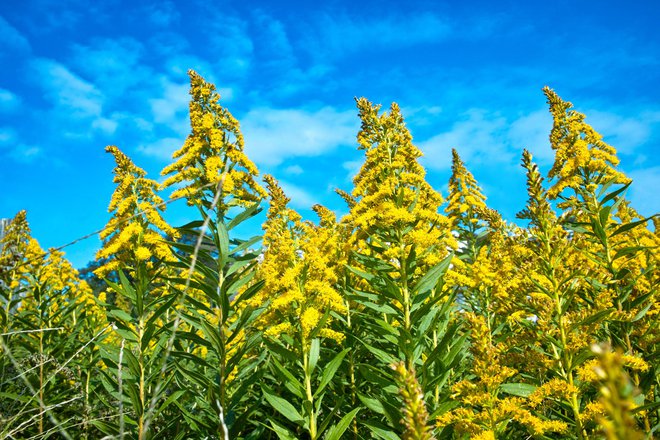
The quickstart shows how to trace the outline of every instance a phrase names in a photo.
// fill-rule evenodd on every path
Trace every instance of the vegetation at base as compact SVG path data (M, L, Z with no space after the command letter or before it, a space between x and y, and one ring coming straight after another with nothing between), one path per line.
M238 121L221 105L215 87L191 70L190 134L163 172L164 184L152 179L116 146L106 148L116 161L109 223L100 235L104 245L89 268L79 274L57 249L44 251L31 235L25 211L14 216L0 242L0 438L19 439L385 439L651 439L660 428L658 263L659 217L642 218L624 197L631 182L619 169L615 149L604 142L581 114L549 88L543 89L554 121L550 137L556 160L545 179L528 151L522 151L522 168L527 177L528 202L518 215L527 226L512 224L488 206L477 182L455 149L446 200L428 181L397 104L385 111L363 98L356 100L362 126L356 138L366 157L350 191L338 190L349 212L340 220L324 206L314 206L318 222L302 220L274 176L260 177L256 167L246 155ZM175 228L162 216L168 202L183 198L198 215L197 220ZM261 209L268 209L262 237L238 237L235 228L256 218Z

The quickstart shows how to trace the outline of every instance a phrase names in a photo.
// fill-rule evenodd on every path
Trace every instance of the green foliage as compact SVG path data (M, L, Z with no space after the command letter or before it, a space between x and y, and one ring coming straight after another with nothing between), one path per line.
M148 204L135 202L132 217L117 216L113 233L124 257L93 262L79 276L55 249L45 253L31 237L24 212L16 215L0 244L0 438L217 439L338 439L523 438L653 438L660 428L658 256L659 234L647 228L658 217L642 218L624 198L630 182L614 168L615 154L568 104L546 89L555 122L552 139L557 155L549 189L528 151L523 154L529 200L518 216L529 224L513 226L487 207L475 179L455 151L446 216L441 216L442 198L425 180L417 149L396 104L386 113L362 98L357 102L363 125L357 139L366 157L351 193L340 191L351 212L339 221L324 207L315 206L320 223L302 222L272 178L268 182L273 221L266 223L264 238L239 239L236 230L256 222L266 193L255 180L256 168L242 153L243 141L237 122L220 104L214 87L192 72L191 135L166 171L178 197L185 197L200 215L165 238L152 231L170 229ZM142 170L131 179L117 179L125 194L144 186ZM104 266L107 275L103 280L93 273ZM157 200L154 181L149 183L150 196ZM130 207L114 196L112 206ZM112 257L112 242L104 252Z

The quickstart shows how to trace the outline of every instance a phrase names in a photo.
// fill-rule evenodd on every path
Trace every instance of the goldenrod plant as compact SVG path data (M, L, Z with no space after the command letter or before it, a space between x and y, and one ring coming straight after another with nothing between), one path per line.
M24 210L9 222L0 241L0 437L15 439L310 439L314 440L365 439L652 439L660 431L658 257L660 218L640 216L625 194L634 183L619 168L616 153L576 110L549 88L543 89L554 121L549 139L556 158L545 175L528 151L521 153L529 198L515 224L487 205L485 195L456 148L446 154L452 168L446 201L427 179L421 157L396 103L387 111L363 98L356 100L361 125L356 142L365 159L349 190L337 189L349 212L341 218L320 204L312 207L319 220L306 220L290 206L290 200L274 176L262 176L247 155L238 120L222 104L215 86L190 70L190 134L163 171L160 185L115 146L106 147L116 163L109 221L100 234L103 244L96 257L94 291L65 258L63 248L44 250L32 236ZM167 222L164 208L171 203L187 204L192 212L189 223L176 227ZM264 237L239 238L236 230L258 230L261 225ZM265 221L259 225L261 207L267 208Z

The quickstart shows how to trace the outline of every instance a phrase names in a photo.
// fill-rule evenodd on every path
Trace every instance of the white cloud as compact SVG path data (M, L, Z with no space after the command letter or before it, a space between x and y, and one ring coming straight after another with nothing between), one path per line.
M115 39L94 39L85 45L77 44L72 47L73 54L72 61L74 66L94 82L108 96L122 99L126 98L125 94L128 89L147 81L151 75L151 71L140 64L144 50L142 43L132 38L123 37Z
M10 150L10 156L18 162L27 163L31 162L41 156L42 149L36 146L20 145Z
M208 31L210 48L214 54L217 54L219 63L225 71L225 75L231 75L237 78L244 76L251 69L254 55L254 44L250 36L250 31L248 22L239 18L224 15L222 16L215 16L209 15Z
M351 181L357 175L363 164L365 160L354 160L352 161L347 161L342 164L342 166L347 172L346 176L346 180Z
M9 112L17 108L20 101L17 95L6 89L0 88L0 112Z
M177 150L181 148L184 142L184 138L168 137L138 147L138 151L148 156L154 157L166 161L171 160L172 154Z
M290 175L299 175L303 174L304 171L302 167L298 165L293 165L289 166L284 169L284 173Z
M14 27L4 18L0 14L0 35L2 35L3 48L3 52L9 49L13 49L19 51L30 51L30 45L26 37Z
M167 125L174 131L178 133L187 133L189 130L188 106L189 100L189 86L187 83L181 84L174 83L165 78L161 78L161 97L149 100L154 121L158 123Z
M165 27L172 25L179 21L180 15L176 7L176 5L169 1L160 1L146 7L145 6L144 16L152 23L158 26Z
M624 154L634 154L635 150L644 145L651 137L654 131L660 131L660 111L646 111L634 116L624 116L616 113L593 110L587 110L585 122L589 123L594 129L604 136L604 140L617 149L618 152Z
M660 198L657 197L658 188L660 188L660 166L653 166L655 167L640 169L627 173L629 177L634 180L629 189L629 196L632 207L645 216L649 216L655 214L660 213Z
M522 149L526 149L532 153L535 161L545 164L554 162L554 153L550 146L549 137L553 122L552 117L547 109L541 109L523 116L513 121L510 125L508 137L514 150L519 151L522 156Z
M71 116L78 117L97 117L101 116L104 97L100 91L92 84L72 72L65 66L55 61L47 59L36 59L32 65L41 82L40 84L48 98L52 103Z
M279 181L279 183L287 197L291 198L291 205L296 208L303 209L309 209L315 204L320 203L319 199L311 194L301 187L286 181Z
M318 29L319 33L316 39L310 37L310 51L325 56L337 57L360 51L366 48L373 49L384 49L407 47L422 43L431 43L444 40L451 34L451 27L447 21L431 13L405 16L396 15L382 18L375 18L368 16L359 17L346 15L323 15L312 27Z
M250 111L241 119L241 125L245 138L247 155L259 165L277 165L287 158L305 156L315 156L327 153L343 145L351 145L354 141L359 124L353 111L339 111L331 107L325 107L315 111L308 111L297 109L283 109L261 108Z
M16 134L15 130L9 127L0 127L0 146L7 145L8 145L14 142L16 138Z
M96 129L104 133L109 134L114 134L117 128L118 124L116 120L101 117L96 119L92 123L92 128Z
M448 170L451 166L451 149L455 148L463 160L472 166L510 164L514 159L514 154L509 148L507 137L507 120L498 114L490 114L484 110L478 109L471 109L464 114L462 120L453 124L450 130L436 135L424 141L419 142L419 146L424 153L423 163L430 168L438 170Z

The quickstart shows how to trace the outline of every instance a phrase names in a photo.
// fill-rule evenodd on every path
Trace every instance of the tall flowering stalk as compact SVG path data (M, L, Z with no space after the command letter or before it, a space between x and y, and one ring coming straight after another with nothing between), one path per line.
M349 204L350 212L341 222L352 234L348 240L350 251L347 269L348 280L343 283L350 299L347 322L351 322L351 337L359 343L360 355L350 358L352 371L355 364L359 374L351 384L351 390L371 412L363 415L368 419L360 421L376 433L382 429L393 432L403 432L398 397L389 390L396 389L396 379L393 374L382 374L391 365L403 360L407 371L417 371L425 398L431 396L436 406L449 397L440 393L453 369L461 360L460 350L466 339L447 340L445 332L457 331L456 322L451 322L452 297L443 289L443 277L448 268L457 243L450 231L451 220L439 213L442 197L425 181L425 171L418 161L422 153L413 143L398 105L392 104L389 112L380 113L380 107L362 98L356 101L362 125L358 137L358 148L365 152L366 160L354 180L354 188L351 194L340 193ZM372 358L374 363L356 363L357 358ZM374 395L371 399L359 398L366 394Z
M296 374L288 371L277 359L273 360L275 371L301 401L301 412L291 407L288 412L283 411L282 403L270 388L264 387L264 394L269 403L291 421L302 427L312 439L320 438L325 424L318 420L323 413L321 405L325 390L348 350L338 351L331 346L326 348L321 341L327 338L341 344L345 335L333 329L333 314L342 314L345 310L344 299L334 287L337 283L337 224L334 214L318 204L314 208L320 219L320 225L301 221L300 215L287 206L290 200L272 176L264 176L270 197L270 206L264 228L264 253L258 276L264 280L264 287L252 301L257 305L264 305L265 310L256 323L264 329L264 334L272 346L280 347L273 352L283 351L299 361L302 371L302 382L295 378ZM318 386L312 385L319 377L318 364L323 348L333 356Z
M601 135L585 122L585 115L572 109L572 103L562 100L550 87L545 87L543 91L546 96L553 119L553 127L550 134L551 147L555 152L554 164L548 174L549 178L555 180L548 192L549 199L557 198L565 189L572 189L578 193L581 189L593 189L595 185L613 180L617 183L626 183L630 181L624 174L614 168L619 162L614 148L603 141Z
M7 370L13 371L19 381L4 389L3 399L15 396L16 401L26 403L19 411L10 411L4 427L0 433L12 438L18 428L25 434L43 434L52 428L66 436L66 423L62 424L48 408L69 402L69 409L61 414L84 425L83 435L88 435L91 390L90 381L96 370L98 351L96 345L82 345L100 336L105 324L105 314L98 306L87 283L79 278L78 273L64 257L64 253L54 249L45 252L31 235L25 211L21 211L11 222L1 243L0 262L3 266L2 281L3 293L8 291L0 346L1 357L0 366L0 381ZM23 420L32 411L37 411L35 427ZM15 371L17 365L25 366L26 372Z
M252 248L261 237L242 240L230 236L231 230L260 212L259 204L266 192L256 180L258 169L244 153L244 140L237 120L220 103L220 97L214 85L190 70L190 117L191 131L182 147L173 154L173 162L162 170L165 180L161 188L175 187L169 198L185 197L189 205L198 207L201 218L178 229L193 241L171 243L176 249L179 262L169 266L178 273L172 280L174 289L182 294L184 314L177 318L170 342L184 344L185 350L173 350L182 391L195 394L194 403L199 415L186 412L189 423L202 423L214 435L224 439L237 436L246 426L246 420L251 414L245 402L253 397L239 381L254 381L262 373L255 368L264 357L254 354L253 349L259 342L259 335L249 330L259 312L247 302L262 286L263 282L254 280L257 252ZM190 373L204 364L198 374Z
M124 265L136 269L143 261L148 269L154 269L154 261L175 261L174 256L164 241L165 237L176 238L179 233L164 221L160 212L165 210L164 200L156 194L158 183L151 179L146 178L146 172L137 166L115 146L107 146L106 151L114 156L116 163L113 182L118 185L112 196L108 209L113 215L100 235L104 242L102 249L97 252L97 259L108 259L107 263L99 267L94 273L102 277Z
M106 380L120 390L119 400L126 398L120 393L127 393L132 404L132 411L120 415L119 428L98 422L94 422L104 433L124 435L125 421L132 427L137 438L144 439L149 435L149 417L151 402L163 402L163 390L160 384L158 360L165 349L164 341L156 336L164 324L162 317L168 307L176 298L176 293L162 288L161 276L166 267L163 263L176 261L174 255L165 239L178 237L178 232L164 221L161 213L165 208L163 199L157 195L158 183L146 177L146 172L137 166L115 146L108 146L105 151L112 154L116 163L113 181L117 186L112 196L108 209L113 215L101 235L103 246L97 253L97 258L108 260L94 272L99 276L105 276L111 272L117 272L119 281L115 283L108 280L108 293L112 293L115 298L112 303L106 305L108 317L115 329L106 342L104 359ZM129 375L122 381L119 377L123 369Z
M216 205L218 212L225 213L229 207L236 205L243 206L251 206L265 196L264 190L255 180L258 170L251 160L244 154L244 139L238 122L227 109L219 104L220 97L214 85L204 80L199 74L190 69L190 114L191 132L182 147L173 154L174 162L162 170L162 175L167 177L161 188L177 186L170 198L185 197L190 205L202 205L208 209L211 205L216 193L220 192Z
M457 232L460 245L459 255L465 255L465 259L470 264L476 257L479 245L479 239L482 235L484 224L480 211L486 208L486 198L482 193L478 183L462 161L456 149L452 149L452 173L449 181L447 203L445 210L447 216L451 222L452 230Z
M563 100L550 89L544 88L554 122L550 138L552 147L556 152L555 162L548 175L554 183L548 192L549 196L563 199L559 204L567 218L566 226L575 234L573 241L590 261L585 276L591 296L611 310L604 324L605 336L609 343L633 357L644 351L649 361L657 350L647 344L659 333L656 316L659 311L656 298L660 277L657 270L657 249L660 243L655 235L644 226L651 218L642 218L625 199L625 192L631 180L615 168L618 162L615 149L602 141L601 135L585 122L585 116L572 109L572 104ZM635 386L649 382L652 374L643 375L638 371L630 371ZM650 432L652 425L648 413L642 413L641 417L645 430Z

